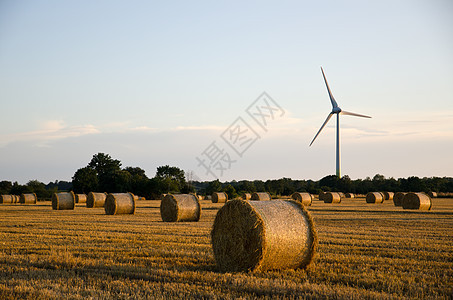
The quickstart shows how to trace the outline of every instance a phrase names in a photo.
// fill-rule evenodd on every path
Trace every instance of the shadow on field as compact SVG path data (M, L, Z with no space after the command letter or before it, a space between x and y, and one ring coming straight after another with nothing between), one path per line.
M399 215L403 214L424 215L453 215L453 212L437 211L430 211L408 210L395 211L383 210L372 210L350 209L327 209L309 208L309 211L322 212L343 212L356 213L354 212L361 213L373 213L380 214Z

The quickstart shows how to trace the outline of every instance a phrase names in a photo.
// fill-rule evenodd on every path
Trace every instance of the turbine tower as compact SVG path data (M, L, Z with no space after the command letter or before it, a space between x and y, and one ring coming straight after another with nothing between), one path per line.
M336 114L337 119L336 128L336 173L337 177L341 178L340 163L340 133L339 116L340 114L368 118L372 118L369 116L363 115L342 110L338 105L335 99L332 94L328 84L322 66L321 68L322 74L325 82L330 99L332 106L332 110L329 114L319 130L309 145L311 146L317 137L333 115Z

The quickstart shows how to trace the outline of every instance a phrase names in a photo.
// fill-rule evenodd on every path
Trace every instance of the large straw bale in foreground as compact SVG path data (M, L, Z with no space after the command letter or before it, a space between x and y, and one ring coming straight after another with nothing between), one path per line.
M412 193L407 193L404 197L402 201L402 205L403 209L413 209L426 210L430 210L432 206L432 201L430 197L424 193L416 193L410 192Z
M384 200L393 200L394 194L393 192L382 192L384 196Z
M311 206L313 200L313 196L309 193L303 192L294 192L291 197L295 200L302 203L305 206Z
M107 215L128 214L134 214L136 209L136 198L134 194L130 193L111 193L107 195L104 206L105 212Z
M191 194L179 194L173 195L168 193L161 202L160 209L161 217L164 222L171 222L194 221L199 221L201 213L201 208L200 203L197 197Z
M224 203L228 201L228 195L224 192L214 192L212 195L211 199L212 203Z
M75 206L75 195L72 191L70 192L66 192L54 193L52 196L52 209L55 210L73 210Z
M339 193L335 192L325 192L323 196L324 203L341 203L341 197Z
M395 194L393 200L395 206L402 206L402 201L404 197L407 193L403 192L398 192L396 193Z
M313 258L317 244L317 236L311 216L301 203L294 201L277 200L273 201L252 201L232 200L220 209L216 216L211 234L211 239L215 258L218 268L225 272L250 271L261 271L275 269L302 268L307 266Z
M87 208L104 207L106 196L107 198L107 194L106 193L102 193L90 192L88 195L86 203L86 206Z
M383 203L384 201L384 195L380 192L368 192L366 196L366 203Z
M87 195L85 194L75 194L75 199L76 203L86 203L87 199Z
M253 192L251 196L251 200L260 201L267 201L271 200L271 197L269 193L267 192Z
M37 202L37 195L34 193L29 193L27 194L21 194L20 197L19 203L26 204L36 204Z
M4 194L0 196L0 203L9 204L15 203L15 199L16 199L14 195L8 195Z

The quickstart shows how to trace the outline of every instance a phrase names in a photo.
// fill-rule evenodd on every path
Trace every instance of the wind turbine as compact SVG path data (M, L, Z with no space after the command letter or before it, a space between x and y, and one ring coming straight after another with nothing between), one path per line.
M336 132L336 173L337 177L341 178L340 163L340 137L339 116L340 114L368 118L372 118L369 116L363 115L342 110L338 105L335 99L332 94L328 84L322 66L321 68L322 74L325 82L330 99L332 106L332 110L329 114L319 130L309 145L311 146L317 137L333 115L335 114L337 115Z

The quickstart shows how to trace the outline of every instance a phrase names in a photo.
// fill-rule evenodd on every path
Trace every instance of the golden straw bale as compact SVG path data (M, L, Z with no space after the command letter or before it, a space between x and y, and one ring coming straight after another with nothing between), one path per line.
M214 192L212 195L211 199L212 203L226 203L224 202L228 201L228 195L224 192Z
M324 201L324 203L341 203L341 197L339 193L335 192L326 192L323 197Z
M366 196L366 203L383 203L384 201L384 197L383 193L379 192L368 192Z
M105 212L107 215L130 214L134 214L136 209L136 198L138 198L134 194L130 193L111 193L107 195L104 206Z
M75 195L72 191L70 192L66 192L54 193L52 196L52 209L55 210L73 210L75 206Z
M22 194L21 193L19 202L23 204L36 204L37 202L37 197L35 193L29 193L27 194Z
M403 192L399 192L395 193L395 194L393 198L393 201L395 206L402 206L402 201L404 197L407 193Z
M271 197L269 193L267 192L254 192L253 194L252 192L251 199L249 200L262 201L267 201L271 200Z
M18 195L13 195L14 197L14 202L12 203L20 203L20 196Z
M318 198L320 201L324 201L326 197L325 198L326 194L324 191L320 191L318 197Z
M87 208L104 207L106 196L107 198L107 194L105 193L90 192L88 195L86 203L86 206Z
M214 255L218 268L224 272L251 271L262 271L276 269L305 268L312 261L317 245L317 236L313 221L309 213L300 202L291 200L259 201L252 201L232 200L227 203L217 213L211 233L211 238Z
M242 197L243 200L250 200L251 198L251 194L249 193L244 193L244 195Z
M345 198L345 194L342 192L338 192L338 193L340 196L340 198Z
M428 196L432 197L430 198L434 198L438 197L437 193L432 191L429 191L428 194Z
M197 197L191 194L179 194L173 195L168 193L161 202L160 207L161 217L164 222L172 222L195 221L199 221L201 213L201 208L200 203Z
M345 198L352 198L350 199L355 198L355 195L352 193L346 193L345 196Z
M393 200L394 194L393 192L388 192L384 191L386 192L382 192L384 196L384 200Z
M311 206L313 200L313 196L309 193L303 192L294 192L291 197L295 200L302 203L305 206Z
M416 193L410 192L405 195L402 201L402 205L403 209L413 209L426 210L430 210L432 206L432 201L430 197L424 193Z
M75 194L75 199L76 203L86 203L87 201L87 195L85 194Z
M8 195L4 194L0 196L0 203L9 204L15 203L15 196L13 195Z

